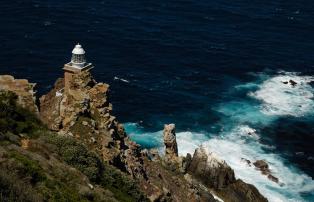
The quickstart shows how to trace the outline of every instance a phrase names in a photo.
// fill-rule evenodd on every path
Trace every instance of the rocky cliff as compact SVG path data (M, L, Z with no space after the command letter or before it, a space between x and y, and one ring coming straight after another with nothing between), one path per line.
M36 100L34 88L36 84L34 83L29 83L28 80L24 79L16 79L12 76L8 75L0 75L0 90L6 90L10 91L15 92L18 97L17 100L18 104L36 114L38 113L38 108L35 103Z
M196 188L192 190L185 181L183 175L174 173L175 169L169 170L162 165L164 161L153 161L150 156L149 152L141 151L140 146L129 139L125 132L122 124L120 124L112 114L112 106L108 99L109 95L109 85L95 82L89 72L82 72L75 75L71 81L69 82L70 86L68 90L64 91L64 79L57 79L55 86L48 94L44 95L40 98L40 116L42 121L52 130L57 132L61 135L74 137L87 145L92 150L97 152L103 159L103 160L125 172L129 173L132 177L138 181L142 189L151 201L167 201L171 200L180 201L192 201L185 196L188 192L196 202L202 199L204 201L214 201L213 197L205 191L196 191ZM176 162L182 162L178 156L177 151L177 146L172 146L176 153L168 154L172 157L177 157ZM175 134L169 126L169 135ZM175 141L175 137L168 137Z
M64 79L57 79L55 86L47 95L43 95L40 99L40 116L42 121L52 130L56 131L62 135L75 137L102 156L103 160L117 166L122 170L126 171L136 178L146 177L140 157L140 150L138 145L130 141L126 135L123 127L111 113L112 109L112 105L108 102L109 84L98 83L94 80L89 72L86 71L75 74L69 82L69 87L66 91L64 88Z
M122 124L118 122L112 114L112 106L109 100L109 84L97 83L89 72L86 71L74 74L71 80L67 80L68 87L65 89L64 77L57 80L53 89L48 93L40 98L40 107L39 116L42 122L52 131L56 132L61 137L73 138L101 157L102 161L127 174L135 180L150 201L176 201L180 202L207 201L216 201L214 194L226 201L267 201L258 191L255 187L235 179L233 170L228 165L213 154L207 152L202 148L196 150L193 157L189 154L185 157L179 156L175 132L175 124L165 125L164 132L165 156L161 156L154 150L142 150L140 146L129 139ZM1 88L14 92L29 101L20 102L22 106L26 106L25 103L35 103L33 95L29 89L23 88L25 92L15 86L21 86L13 83L19 82L13 79L9 79L11 84ZM26 91L32 95L33 96L29 96ZM37 113L36 108L33 112Z

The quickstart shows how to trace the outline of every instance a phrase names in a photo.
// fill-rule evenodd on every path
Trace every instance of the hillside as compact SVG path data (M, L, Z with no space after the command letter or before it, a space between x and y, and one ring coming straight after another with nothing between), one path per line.
M105 164L97 154L88 150L86 147L74 138L61 136L47 129L36 117L36 115L17 105L17 96L11 92L0 91L0 197L0 201L109 201L145 201L144 197L133 180L112 166Z

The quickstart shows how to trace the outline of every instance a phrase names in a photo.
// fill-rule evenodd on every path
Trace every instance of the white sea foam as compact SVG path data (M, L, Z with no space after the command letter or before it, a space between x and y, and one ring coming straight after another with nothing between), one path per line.
M229 136L222 138L212 138L201 142L203 146L209 151L216 153L220 157L224 159L234 170L237 178L243 179L246 183L254 184L258 189L262 193L267 197L269 201L275 202L298 201L303 201L300 195L303 192L310 192L314 191L314 182L310 177L291 167L287 166L283 163L284 161L281 157L275 154L270 154L266 153L262 150L262 146L257 141L249 144L244 140L237 137L241 136L245 136L249 127L243 126L230 132ZM255 169L254 166L250 166L241 160L243 158L247 159L253 162L262 159L266 160L269 163L270 169L274 176L278 177L281 185L269 180L266 176L261 174L261 172ZM192 133L187 140L186 136L184 141L180 141L181 135L177 137L180 147L184 148L184 152L179 149L180 155L185 155L185 153L193 153L196 147L194 146L199 144L199 140L192 138L196 136ZM188 142L188 145L183 143Z
M253 138L259 140L257 139L261 139L260 138L255 129L250 127L251 126L245 125L241 125L239 126L234 129L234 133L236 133L246 138Z
M153 146L158 148L161 153L163 153L164 149L163 140L163 132L162 130L155 132L144 132L140 126L138 124L134 123L125 123L124 126L129 135L133 140L142 145L146 146L148 145ZM178 132L180 133L176 133L179 153L181 155L185 155L189 153L193 154L195 149L199 147L204 141L208 140L208 139L205 135L200 133L184 132Z
M285 160L278 154L264 151L264 148L275 148L274 145L264 145L259 142L260 135L254 126L259 125L267 126L278 117L288 115L296 117L301 117L314 112L314 105L313 100L314 92L309 82L314 80L312 76L301 76L291 73L283 73L283 74L267 79L262 84L252 84L239 86L235 89L241 89L251 90L250 96L263 102L260 104L251 102L247 100L233 101L219 104L217 110L226 116L223 122L227 126L218 135L189 132L181 132L177 133L177 138L179 154L184 156L188 153L193 154L196 148L202 145L209 151L216 153L234 169L236 177L256 186L261 193L267 197L270 202L303 201L301 195L305 193L314 193L314 183L313 179L294 167L287 164ZM143 133L136 124L126 129L128 133L131 129L134 140L144 141L140 137L149 140L144 143L153 145L163 152L162 131L151 133ZM282 186L270 180L258 170L241 160L243 158L247 159L252 162L262 159L267 161L273 175L278 178ZM298 82L294 87L289 84L282 83L291 80Z
M288 115L292 116L299 117L306 115L309 113L313 113L314 109L314 91L309 82L314 81L314 76L300 76L294 73L285 73L282 75L276 76L265 81L260 85L260 89L255 92L251 92L249 95L263 102L261 109L262 112L268 115ZM298 83L294 86L290 84L290 79Z
M116 76L115 75L114 80L118 80L126 83L130 83L131 82L125 79L121 78L120 78Z
M200 147L202 143L208 139L205 135L200 133L184 132L180 132L176 134L177 136L177 141L179 154L184 156L188 153L193 154L196 148Z
M274 202L299 201L303 201L300 194L304 192L314 192L314 181L308 176L294 168L284 164L284 160L276 154L265 153L262 148L263 146L257 141L251 141L248 143L246 138L240 138L248 136L247 132L252 132L256 133L256 130L246 125L241 126L238 126L229 132L225 131L226 134L221 137L216 137L210 138L206 135L201 133L185 132L181 132L177 133L178 150L180 155L184 156L188 153L193 154L196 148L197 148L201 145L209 152L213 152L228 163L234 170L236 177L241 179L248 183L255 185L261 193L267 197L269 201ZM162 130L150 133L148 132L143 133L137 124L127 123L126 125L127 132L131 131L131 136L136 137L137 140L141 140L145 139L145 145L151 140L150 144L158 147L159 151L163 152L164 148L162 141ZM249 165L241 160L243 158L247 159L253 162L262 159L266 160L268 162L270 169L274 176L276 176L283 185L278 184L270 180L253 166L250 167Z

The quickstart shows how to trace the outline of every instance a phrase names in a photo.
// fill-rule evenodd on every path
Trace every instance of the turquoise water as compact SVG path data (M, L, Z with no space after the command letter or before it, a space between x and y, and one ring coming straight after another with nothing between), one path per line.
M236 175L254 184L273 201L301 200L314 201L313 196L314 158L313 89L313 83L307 84L313 75L314 53L313 37L314 33L314 3L310 1L274 0L270 1L184 0L164 0L154 1L140 0L124 1L108 0L104 1L28 0L2 0L0 8L0 39L1 43L0 60L0 74L10 74L18 78L26 78L37 84L38 96L49 91L57 78L63 75L62 65L70 61L71 51L76 43L81 43L86 51L88 61L94 64L93 74L96 80L109 83L111 99L114 107L113 111L120 121L126 123L126 128L134 140L148 148L157 147L162 151L161 131L165 123L176 123L178 134L179 149L182 155L193 150L202 143L223 157L236 170ZM285 185L281 187L268 180L253 168L247 167L239 160L242 156L251 160L262 159L268 160L274 173ZM301 84L293 88L281 82L291 78Z
M256 82L237 85L230 89L230 97L241 94L237 99L227 100L214 106L213 109L221 113L221 120L212 124L212 128L220 128L220 131L213 133L209 131L198 132L190 131L182 131L178 127L177 137L179 153L182 155L189 153L193 154L194 150L202 144L209 152L214 152L229 163L235 171L236 176L254 185L271 201L310 201L314 199L314 182L311 177L306 174L295 166L289 163L279 151L278 153L277 145L267 143L267 134L262 130L270 126L283 117L302 117L312 123L314 112L314 100L313 102L314 91L310 84L314 77L308 76L300 76L294 73L283 72L272 76L262 74L256 77ZM125 123L126 130L131 138L146 148L158 148L161 154L163 153L162 130L154 132L147 132L140 124L132 123ZM241 158L249 159L252 162L263 159L267 161L274 176L278 177L279 184L271 181L254 168L247 165ZM282 83L291 79L297 81L299 86L292 87L291 85Z

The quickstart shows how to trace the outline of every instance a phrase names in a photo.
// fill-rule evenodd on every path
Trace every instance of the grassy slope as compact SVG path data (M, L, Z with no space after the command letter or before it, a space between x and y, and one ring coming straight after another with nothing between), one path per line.
M90 151L80 142L72 138L60 136L46 129L35 116L26 110L18 106L15 102L17 98L13 93L0 91L0 201L146 201L135 182L115 168L109 165L104 164L97 154ZM21 140L26 140L28 148L24 150L21 146ZM93 188L90 187L92 183Z

